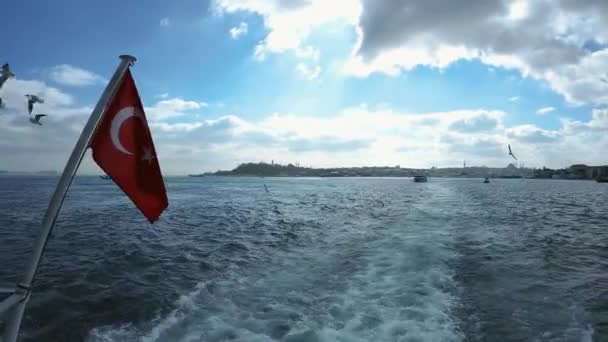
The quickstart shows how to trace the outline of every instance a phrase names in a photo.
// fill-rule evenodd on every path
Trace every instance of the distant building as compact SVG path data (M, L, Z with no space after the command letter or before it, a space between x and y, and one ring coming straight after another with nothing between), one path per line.
M592 167L591 168L591 177L594 179L603 178L608 177L608 166L594 166Z
M608 176L608 166L588 166L584 164L575 164L566 169L561 169L555 171L552 178L565 179L595 179L603 177Z
M592 178L592 172L591 168L586 165L582 164L577 164L570 166L568 169L570 178L581 179Z
M544 167L542 168L544 169L535 169L533 173L535 178L552 178L555 172L555 170Z

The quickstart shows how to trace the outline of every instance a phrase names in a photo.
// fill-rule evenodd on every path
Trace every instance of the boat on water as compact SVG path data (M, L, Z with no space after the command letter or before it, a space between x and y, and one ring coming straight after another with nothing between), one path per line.
M416 175L413 180L415 181L413 182L427 182L427 176L423 175Z
M490 183L490 181L488 177L485 177L484 181L482 182L485 183Z
M608 177L598 177L597 179L596 177L596 182L601 183L608 183Z
M99 176L101 179L108 180L112 178L108 175L101 175Z

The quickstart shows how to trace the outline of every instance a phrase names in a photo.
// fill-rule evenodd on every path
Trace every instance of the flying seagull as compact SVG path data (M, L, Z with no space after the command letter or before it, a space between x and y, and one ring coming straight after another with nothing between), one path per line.
M518 160L514 155L512 152L510 144L508 146L509 151L509 155L515 159L516 160Z
M33 110L33 107L35 103L44 103L44 100L35 95L28 94L24 96L26 96L28 100L28 110L29 114L31 114Z
M40 121L41 118L47 116L46 114L37 114L33 117L29 117L31 118L29 119L31 123L36 124L42 126L42 123Z
M9 65L10 64L6 63L1 67L0 74L0 89L6 81L10 78L16 76L10 70Z

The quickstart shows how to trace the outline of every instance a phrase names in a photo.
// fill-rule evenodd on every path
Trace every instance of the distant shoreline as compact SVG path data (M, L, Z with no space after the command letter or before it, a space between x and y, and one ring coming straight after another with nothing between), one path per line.
M218 178L222 177L235 178L321 178L336 179L342 178L346 179L355 178L368 178L391 179L399 179L414 178L414 176L269 176L247 175L214 175L198 175L176 176L166 176L169 177L180 177L203 178ZM594 179L582 178L549 178L529 177L486 177L491 179L509 179L518 180L544 180L567 181L595 181ZM430 179L484 179L485 177L477 176L429 176Z
M564 169L553 170L545 168L541 169L519 168L512 164L502 168L494 168L479 166L456 168L435 168L425 169L403 168L399 166L369 167L314 168L290 164L286 165L262 163L244 163L232 170L188 175L192 177L225 176L256 177L313 177L332 178L355 177L386 177L407 178L422 175L432 178L481 178L504 179L559 179L582 180L601 180L608 177L608 166L588 166L580 164Z

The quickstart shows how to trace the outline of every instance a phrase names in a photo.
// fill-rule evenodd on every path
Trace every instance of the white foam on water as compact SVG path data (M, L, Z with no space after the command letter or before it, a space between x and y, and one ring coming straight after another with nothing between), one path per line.
M563 340L566 341L593 342L593 337L595 332L591 324L587 323L585 317L588 316L584 309L581 305L575 304L570 305L571 314L570 323L567 328L564 335Z
M187 316L188 312L196 308L196 299L205 288L207 283L203 281L198 283L193 291L185 295L180 296L176 303L176 309L172 310L166 317L162 318L158 316L151 322L154 324L150 331L145 333L137 329L131 324L125 324L118 327L107 326L94 328L91 332L87 341L109 342L128 341L132 341L151 342L158 341L162 334L166 331L179 323Z
M448 262L457 256L449 247L452 237L443 221L419 223L428 218L428 213L413 210L395 216L393 221L374 226L365 226L338 230L313 244L276 252L265 264L201 283L193 291L177 300L175 309L163 318L151 322L144 327L125 326L96 328L91 332L89 341L139 341L143 342L180 341L211 341L264 342L269 341L302 342L433 341L460 341L464 339L451 313L458 300L451 289L455 286Z

